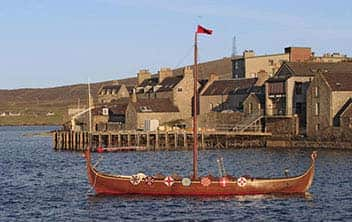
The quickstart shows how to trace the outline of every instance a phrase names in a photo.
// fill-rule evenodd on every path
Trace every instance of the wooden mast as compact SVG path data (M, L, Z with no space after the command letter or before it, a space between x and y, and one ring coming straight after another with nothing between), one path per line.
M88 133L89 139L89 145L88 149L92 149L92 117L91 108L92 104L90 103L92 103L91 98L91 93L90 82L88 78L88 108L89 114L88 112L89 118L88 116L89 122L89 135Z
M197 100L197 91L198 73L197 54L197 30L195 33L194 56L194 83L194 91L193 108L194 106L193 113L193 140L194 138L193 147L193 178L196 179L198 178L198 139L197 114L198 110L197 105L198 107Z

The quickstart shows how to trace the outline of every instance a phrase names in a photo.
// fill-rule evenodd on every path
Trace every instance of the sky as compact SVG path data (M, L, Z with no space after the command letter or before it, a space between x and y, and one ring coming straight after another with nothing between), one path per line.
M193 44L194 34L197 24L213 30L213 36L199 36L199 61L203 62L230 56L233 48L233 39L236 35L236 47L239 54L246 49L252 49L258 54L282 53L286 46L299 46L310 47L318 55L328 52L338 52L352 56L352 1L337 0L333 1L301 0L292 1L254 0L239 1L231 0L73 0L0 0L0 89L33 88L41 88L84 83L88 81L95 82L132 77L141 69L148 69L155 74L161 67L175 68L193 63Z

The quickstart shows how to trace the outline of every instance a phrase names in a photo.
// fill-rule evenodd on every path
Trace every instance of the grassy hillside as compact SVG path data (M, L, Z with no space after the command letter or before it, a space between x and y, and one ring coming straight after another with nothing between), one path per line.
M60 87L31 89L0 90L0 113L5 112L21 113L21 116L0 116L0 125L60 125L68 121L68 108L76 108L79 100L80 106L87 105L88 90L86 84L78 84L76 85L64 86ZM210 73L217 73L222 78L231 78L231 58L224 58L217 60L211 61L199 64L199 75L201 79L209 78L208 77ZM91 93L94 98L96 102L97 92L102 85L111 83L113 81L108 81L104 82L96 83L91 84ZM128 78L117 81L128 86L135 85L137 80L136 78ZM174 75L182 75L184 67L181 67L173 70ZM53 113L50 117L46 114Z
M76 107L79 101L81 106L87 104L88 91L86 83L75 85L49 88L29 89L5 90L0 90L0 113L5 112L21 113L21 116L6 116L4 117L0 116L0 125L43 125L41 124L50 125L59 125L69 120L67 113L69 107ZM104 84L112 83L108 80L107 82L103 82L91 84L91 92L93 97L96 97L99 88ZM135 85L136 78L122 79L118 82L128 85ZM53 113L53 115L48 116L47 113Z

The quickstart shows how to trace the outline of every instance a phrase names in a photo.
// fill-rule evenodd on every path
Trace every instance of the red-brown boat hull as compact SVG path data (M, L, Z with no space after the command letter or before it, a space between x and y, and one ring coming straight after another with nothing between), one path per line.
M286 194L305 193L311 186L314 175L316 153L312 153L312 158L311 165L305 173L296 177L292 177L269 179L247 178L245 186L240 186L236 178L227 178L226 183L221 183L219 179L210 181L212 182L207 186L203 185L200 180L192 180L190 185L186 186L182 184L181 180L175 180L170 187L166 184L164 179L153 179L153 182L148 184L146 180L140 180L137 185L132 184L130 176L118 176L101 173L94 169L91 164L90 151L86 151L87 167L87 171L90 184L95 190L97 194L113 194L117 195L122 194L158 195L174 195L197 196L239 195L273 194Z

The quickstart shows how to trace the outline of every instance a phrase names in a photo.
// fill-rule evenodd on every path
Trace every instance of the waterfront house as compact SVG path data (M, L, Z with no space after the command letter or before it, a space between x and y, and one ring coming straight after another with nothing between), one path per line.
M323 72L336 73L345 72L347 73L352 72L352 63L334 63L294 62L288 62L283 64L275 75L266 81L265 86L265 116L270 117L299 118L299 125L301 133L305 133L307 122L307 91L310 83L314 78L317 73Z
M132 99L129 103L126 110L126 119L125 128L129 130L133 130L137 129L144 130L149 130L148 123L153 122L157 122L159 126L172 121L181 119L182 115L179 109L170 99L166 98L138 98L134 95L132 95Z
M308 90L307 97L307 136L318 136L324 134L332 128L340 127L350 131L352 127L352 110L351 106L352 100L352 64L346 63L344 68L337 69L333 72L326 70L319 72L311 83Z
M191 118L192 114L193 88L193 72L190 67L186 67L183 72L183 75L174 76L172 70L168 68L162 68L155 77L155 75L152 76L147 70L142 70L139 72L137 77L138 81L138 85L136 88L136 95L138 99L162 99L160 98L168 99L172 102L173 106L177 107L179 110L180 119L184 119Z
M126 116L127 107L130 101L130 97L125 97L115 100L108 104L97 106L92 110L93 121L94 130L99 131L105 131L110 130L108 131L124 129L125 126Z

